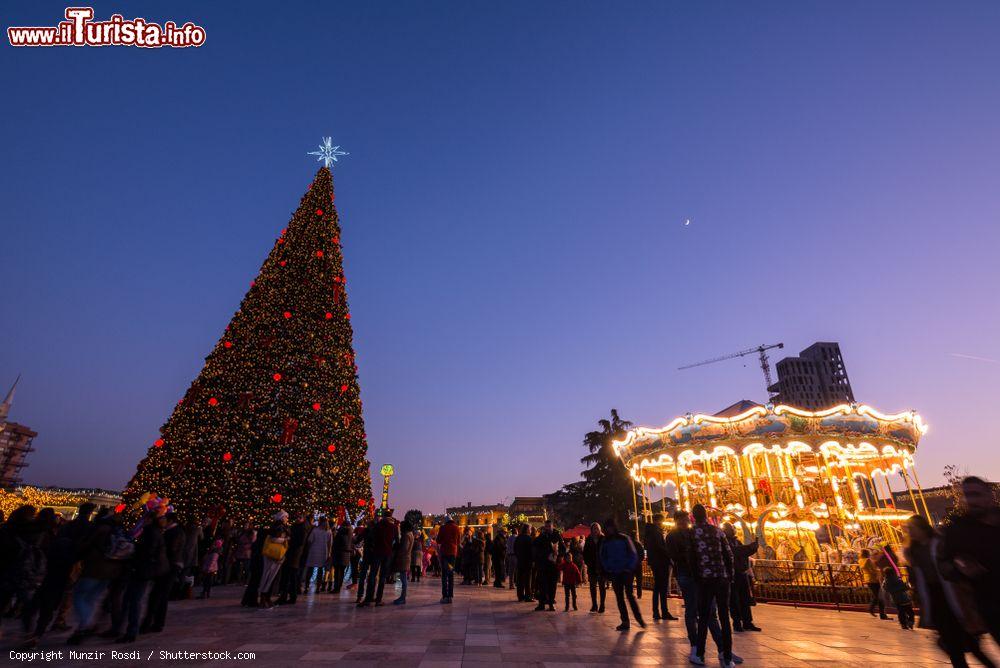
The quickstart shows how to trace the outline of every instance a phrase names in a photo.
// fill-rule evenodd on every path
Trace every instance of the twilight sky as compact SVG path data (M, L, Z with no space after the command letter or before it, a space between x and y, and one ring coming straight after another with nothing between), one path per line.
M1000 86L1000 4L993 2L460 2L94 3L99 20L113 13L204 25L208 43L199 49L72 48L20 49L1 44L0 299L5 320L0 345L0 385L24 373L11 417L40 432L25 476L30 483L121 488L211 350L317 167L307 155L327 133L352 154L334 169L371 461L395 463L394 506L427 510L549 492L578 478L581 437L612 407L639 424L658 426L686 410L713 412L740 398L763 400L763 380L753 357L679 372L676 366L779 340L792 354L816 340L840 341L856 397L887 412L915 407L931 426L916 459L923 484L935 483L948 462L1000 478L997 426L990 422L1000 398L1000 272ZM6 2L2 25L56 25L66 3Z

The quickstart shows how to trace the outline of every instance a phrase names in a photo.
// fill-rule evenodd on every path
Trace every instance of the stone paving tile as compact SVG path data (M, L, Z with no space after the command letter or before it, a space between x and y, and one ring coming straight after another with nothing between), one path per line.
M404 668L484 668L491 666L546 668L575 668L597 666L687 666L688 643L683 621L655 622L622 635L614 630L619 620L615 608L602 615L585 612L533 612L533 606L515 602L513 592L490 588L457 588L454 605L438 605L438 580L411 585L408 605L358 609L353 604L353 592L303 596L297 605L265 610L239 608L237 587L217 587L211 600L172 603L165 632L142 637L130 648L146 653L160 649L200 651L255 652L256 658L246 666L283 668L294 664ZM895 622L880 621L862 613L796 608L790 606L758 605L753 612L764 632L734 634L734 650L745 658L745 668L801 668L805 666L865 667L874 665L947 666L947 661L936 647L932 632L901 630ZM66 633L53 633L44 638L39 650L65 650ZM12 620L4 620L3 655L20 637ZM161 662L153 658L157 666L233 666L233 661ZM109 651L121 647L94 639L80 648ZM679 601L672 599L669 607L677 615L684 613ZM647 619L651 619L648 596L640 602ZM707 660L713 666L717 650L709 643ZM47 665L80 665L68 660ZM122 665L89 660L90 665ZM987 652L1000 656L991 642Z

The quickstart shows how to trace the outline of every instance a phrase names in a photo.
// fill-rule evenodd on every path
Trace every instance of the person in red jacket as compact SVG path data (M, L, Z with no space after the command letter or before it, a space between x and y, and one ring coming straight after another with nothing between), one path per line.
M440 603L445 604L452 603L454 582L454 571L461 534L458 526L450 516L445 523L439 530L437 540L439 548L441 567L442 597Z
M572 559L562 555L559 559L557 567L562 577L565 599L565 611L569 611L571 599L573 611L577 611L576 587L582 580L582 575L579 569Z

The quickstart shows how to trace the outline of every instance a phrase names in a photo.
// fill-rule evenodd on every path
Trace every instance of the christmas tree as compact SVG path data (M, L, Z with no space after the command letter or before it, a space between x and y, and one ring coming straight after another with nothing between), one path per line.
M330 516L357 516L372 509L370 471L340 243L340 231L330 170L326 165L319 170L286 229L282 230L258 275L202 369L163 427L125 490L126 502L135 503L145 492L167 497L184 519L227 517L233 521L264 520L281 508L291 513L319 511Z

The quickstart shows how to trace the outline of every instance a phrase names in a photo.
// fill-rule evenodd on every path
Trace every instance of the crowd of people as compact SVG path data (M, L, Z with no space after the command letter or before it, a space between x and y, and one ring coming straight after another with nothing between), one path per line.
M398 522L389 508L372 521L349 522L279 511L265 525L232 526L223 519L181 523L170 507L152 504L128 527L123 514L85 502L70 521L50 509L21 506L0 523L0 613L18 620L24 635L19 647L29 650L50 630L72 630L67 642L77 645L94 635L121 643L132 643L140 633L157 633L165 627L170 600L211 597L214 585L242 585L242 606L258 608L295 604L304 593L339 595L347 589L358 608L381 607L387 586L400 592L390 603L405 606L409 585L429 575L440 577L441 605L453 603L456 573L461 579L457 586L509 589L519 602L533 603L535 612L555 612L560 597L564 613L578 610L578 587L589 589L590 613L604 614L608 589L613 592L620 619L619 632L647 626L637 601L643 594L644 564L651 575L652 620L677 620L667 607L673 580L681 596L691 664L705 665L709 634L724 668L743 662L733 651L733 633L760 631L753 619L752 562L758 543L741 544L732 525L712 523L702 505L674 513L671 531L664 533L661 523L646 523L641 537L621 530L613 520L592 524L587 536L560 533L549 520L538 528L523 524L487 529L460 526L450 517L432 534L406 520ZM986 666L995 665L980 647L979 638L987 633L1000 643L1000 512L990 484L971 476L961 483L964 509L939 530L918 514L906 524L908 539L902 560L888 547L862 551L859 567L872 595L869 611L887 620L886 605L890 603L903 630L916 626L915 602L921 628L936 629L940 646L955 666L966 666L969 653Z

